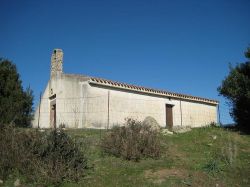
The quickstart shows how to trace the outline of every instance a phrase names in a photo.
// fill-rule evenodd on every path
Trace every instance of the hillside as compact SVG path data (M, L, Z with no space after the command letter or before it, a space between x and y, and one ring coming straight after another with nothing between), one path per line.
M83 137L87 137L87 145L89 145L88 153L90 161L93 165L93 169L85 179L85 181L75 184L63 184L66 187L83 185L81 186L169 186L250 186L250 149L249 145L250 141L250 136L244 135L240 135L239 133L220 128L210 127L206 128L199 128L183 134L176 134L168 136L162 136L163 148L163 153L161 158L157 160L147 159L137 162L127 161L108 155L103 154L98 147L98 142L105 132L98 130L84 130L86 131L72 130L68 133L78 139Z
M242 135L236 132L216 127L207 127L205 128L198 128L182 134L177 134L161 136L162 148L162 153L160 158L156 160L150 159L143 159L138 162L130 161L126 161L120 158L115 157L102 152L99 146L100 141L104 136L107 130L95 130L91 129L79 130L66 130L66 133L79 142L83 142L82 148L86 154L90 168L84 178L77 183L64 182L61 186L68 187L76 187L81 186L94 187L108 187L117 186L121 187L142 186L198 186L250 186L250 146L250 135ZM17 177L13 177L4 182L3 186L12 186ZM22 186L37 186L34 184L25 184L24 176L17 176L21 181ZM22 131L33 131L33 129L18 129Z

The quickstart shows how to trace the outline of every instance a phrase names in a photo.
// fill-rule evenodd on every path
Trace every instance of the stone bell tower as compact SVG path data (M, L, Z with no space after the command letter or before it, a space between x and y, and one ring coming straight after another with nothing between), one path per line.
M59 73L63 73L63 53L62 49L54 49L51 57L51 77L58 74Z

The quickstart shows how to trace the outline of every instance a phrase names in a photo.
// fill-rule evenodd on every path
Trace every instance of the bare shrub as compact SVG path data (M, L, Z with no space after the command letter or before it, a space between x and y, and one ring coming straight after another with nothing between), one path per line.
M87 160L84 155L80 150L79 144L77 144L66 134L61 130L54 130L47 132L42 132L31 130L22 130L14 128L10 126L5 126L0 129L0 177L4 179L6 178L15 171L16 171L26 178L27 181L45 184L47 185L52 184L59 184L64 181L76 181L83 177L87 168Z
M156 130L152 129L150 125L144 125L139 121L129 118L125 121L125 126L119 127L117 126L112 128L102 140L101 145L102 149L106 152L125 159L137 161L143 157L159 158L160 154L160 143L159 134Z

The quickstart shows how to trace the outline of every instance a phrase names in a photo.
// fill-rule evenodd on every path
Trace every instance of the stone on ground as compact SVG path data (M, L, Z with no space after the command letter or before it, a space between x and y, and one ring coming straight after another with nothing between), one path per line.
M160 131L160 126L156 120L152 117L151 116L147 116L142 123L144 125L150 126L152 130Z
M161 132L161 134L165 136L166 135L172 135L173 133L174 132L167 130L169 129L162 129Z
M14 186L17 187L21 185L20 180L21 179L16 179L15 183L14 181Z
M191 127L187 126L176 126L174 127L173 128L173 132L176 133L184 133L190 131L191 131Z

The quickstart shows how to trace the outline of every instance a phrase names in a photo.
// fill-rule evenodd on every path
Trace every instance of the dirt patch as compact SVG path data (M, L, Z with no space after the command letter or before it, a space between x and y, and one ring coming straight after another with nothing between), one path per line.
M196 187L200 186L204 186L208 185L206 186L210 185L212 186L213 185L214 187L213 183L211 184L211 181L209 181L209 175L208 177L205 173L198 171L192 173L192 177L193 181L192 179L193 186L198 186Z
M182 185L180 186L194 186L192 187L208 186L225 187L225 186L222 181L213 177L209 177L206 173L199 171L188 172L188 170L173 168L169 169L161 169L156 171L150 170L146 170L144 173L144 177L149 180L153 182L155 184L160 184L165 181L171 177L173 177L181 180Z
M211 187L209 186L221 187L225 187L225 186L221 180L221 179L214 177L212 177L203 172L199 171L194 171L196 172L192 172L192 186L197 187L203 186L207 186Z
M144 173L145 178L148 179L152 180L153 183L159 184L166 180L166 179L170 177L174 177L178 178L183 179L188 177L188 172L185 170L176 169L172 168L174 169L162 169L155 171L150 170L146 170Z

